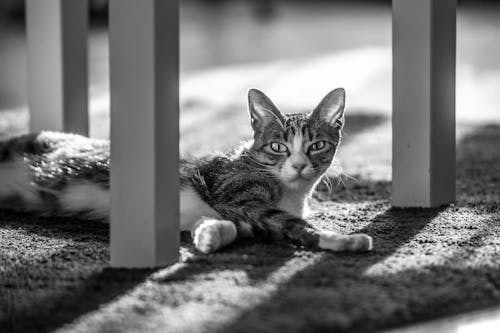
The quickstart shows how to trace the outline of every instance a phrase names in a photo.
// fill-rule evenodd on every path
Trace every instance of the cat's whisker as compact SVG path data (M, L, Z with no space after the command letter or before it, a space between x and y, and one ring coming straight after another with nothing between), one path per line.
M328 177L327 180L327 185L329 189L329 193L331 194L333 190L332 184L330 179Z
M335 188L335 190L336 192L340 184L343 184L345 188L346 188L345 184L344 184L340 178L341 177L336 177L337 181Z
M355 193L353 193L347 185L345 181L343 180L342 176L344 176L344 174L340 174L338 178L339 180L343 185L347 192L351 197L351 198L356 199L356 197ZM353 177L351 178L357 181L359 181Z
M340 181L347 190L349 193L350 191L350 190L346 183L343 179L342 176L344 175L340 174L342 175L338 175L340 176L338 177Z
M341 176L345 176L347 178L356 182L359 182L359 179L348 174L344 172L343 173L342 171Z
M337 178L337 183L335 187L336 191L341 183L343 187L344 187L349 194L353 197L355 196L353 192L350 189L343 177L344 177L348 180L354 181L355 182L359 182L359 179L348 174L344 171L341 164L340 163L336 163L336 160L334 159L331 166L330 165L330 170L332 170L335 175L335 178ZM332 177L327 177L330 178Z
M327 188L328 194L330 195L333 191L333 190L330 178L328 177L323 177L321 181L322 181L322 182Z

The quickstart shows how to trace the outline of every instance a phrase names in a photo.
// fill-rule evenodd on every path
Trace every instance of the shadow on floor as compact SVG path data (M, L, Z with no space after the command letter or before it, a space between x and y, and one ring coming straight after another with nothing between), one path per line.
M498 167L500 160L500 151L495 148L500 140L500 125L489 125L478 128L459 142L457 168L459 199L455 206L432 209L390 209L378 215L365 227L359 230L374 237L374 252L366 255L330 254L322 257L320 261L296 274L290 281L281 285L276 293L263 303L240 315L216 332L239 332L270 331L274 328L289 332L315 332L332 330L336 332L367 331L392 327L421 320L492 307L500 304L500 266L496 253L500 231L500 171ZM474 209L474 215L485 218L469 222L470 215L460 213L461 209L465 210ZM369 181L365 181L366 186L374 186ZM472 229L471 236L465 236Z
M367 254L338 254L326 253L279 285L269 298L247 309L215 331L223 332L287 331L317 331L324 329L343 331L373 330L440 316L488 307L500 303L499 268L497 262L491 260L492 244L500 237L498 207L500 196L500 178L497 170L500 154L496 147L500 139L500 125L478 127L459 143L458 168L459 200L455 206L432 209L390 209L386 191L375 191L371 197L375 203L373 210L380 212L351 231L366 232L374 237L375 252ZM0 286L0 330L8 332L48 332L94 310L133 289L151 276L152 270L120 270L105 268L109 251L107 226L88 222L79 225L51 219L34 220L33 216L19 216L6 213L0 216L2 231L15 230L27 241L36 236L36 246L43 246L44 240L55 239L64 245L43 258L26 259L3 270ZM266 284L273 274L299 255L298 249L282 244L254 244L250 241L241 241L214 255L200 255L184 242L185 250L192 253L182 268L153 281L159 284L181 283L210 272L229 271L244 271L251 285ZM360 182L374 188L368 179ZM483 217L475 220L470 217Z
M86 270L72 271L71 267L60 268L57 278L59 284L58 288L48 285L37 283L33 286L19 284L15 281L4 283L2 297L2 315L0 319L0 332L50 332L67 323L69 319L73 319L97 310L102 305L122 295L147 278L154 271L150 270L137 270L104 268L89 274ZM30 265L29 269L35 278L40 271L47 271L46 264L39 265ZM31 300L28 304L20 302L28 296ZM26 294L36 294L37 298ZM62 252L56 255L60 256L64 254Z

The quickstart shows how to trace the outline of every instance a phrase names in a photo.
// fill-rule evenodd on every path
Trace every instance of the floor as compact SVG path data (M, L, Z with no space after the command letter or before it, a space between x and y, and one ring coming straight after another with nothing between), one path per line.
M374 251L366 254L335 254L290 247L281 243L266 244L240 240L217 254L203 255L195 250L186 236L182 244L180 263L171 267L152 270L122 270L109 267L109 227L98 222L50 218L0 211L0 332L228 332L315 332L319 331L356 332L380 331L461 314L459 330L478 322L470 322L470 312L492 309L500 305L500 152L500 124L459 124L457 176L458 198L455 204L433 209L393 209L390 205L390 181L376 179L391 171L389 161L385 161L390 141L390 119L353 115L346 117L346 138L342 144L343 159L337 163L350 171L330 178L331 193L326 185L320 186L312 202L313 214L309 220L318 227L343 233L364 232L374 237ZM479 317L479 322L487 324L494 318ZM431 327L443 328L443 320Z

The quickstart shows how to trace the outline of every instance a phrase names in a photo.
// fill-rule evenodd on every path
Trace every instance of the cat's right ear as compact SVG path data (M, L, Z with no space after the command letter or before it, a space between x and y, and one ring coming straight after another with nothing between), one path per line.
M264 93L259 90L255 89L250 89L248 93L248 102L249 110L251 121L251 125L254 131L258 131L262 129L271 123L275 123L280 125L282 128L284 125L284 118L282 114L272 102Z

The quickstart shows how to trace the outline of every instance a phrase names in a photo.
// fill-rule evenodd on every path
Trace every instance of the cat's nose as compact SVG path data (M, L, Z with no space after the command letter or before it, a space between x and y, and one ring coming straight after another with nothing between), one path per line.
M304 163L295 163L293 164L292 165L292 166L297 172L298 173L300 174L306 166L308 164Z

